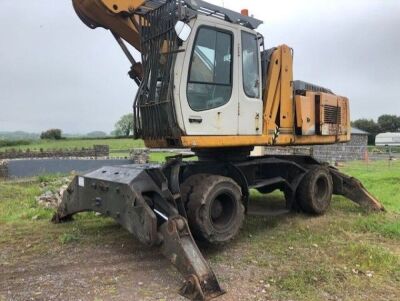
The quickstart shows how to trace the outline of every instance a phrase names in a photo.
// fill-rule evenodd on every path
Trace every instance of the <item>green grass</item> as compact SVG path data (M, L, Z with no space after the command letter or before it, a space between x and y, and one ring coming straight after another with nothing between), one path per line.
M17 221L31 220L34 216L38 216L40 218L48 218L50 213L48 210L43 208L38 205L35 199L41 192L39 186L32 183L18 184L9 184L0 182L0 223L13 222Z
M378 199L383 200L387 209L400 212L400 161L374 161L369 163L363 162L354 162L346 164L341 170L361 180L363 183Z
M254 266L259 270L258 275L263 275L261 280L270 286L269 290L274 300L378 300L390 291L400 297L400 291L395 289L400 286L400 230L399 225L400 215L390 209L387 213L366 214L362 209L341 197L335 197L330 210L323 217L312 217L301 214L294 214L284 217L248 217L245 221L244 226L239 239L242 243L238 250L241 254L241 261L239 269L245 269L249 266ZM252 192L252 200L256 202L268 202L273 203L268 207L274 207L282 198L281 193L274 193L267 196ZM364 291L367 297L363 298L359 295L359 291ZM222 262L228 260L222 257L216 262Z
M386 162L370 162L368 166L361 162L347 163L341 170L361 180L368 190L384 204L387 212L368 214L356 205L340 196L335 196L330 210L322 217L312 217L297 214L286 217L247 217L240 238L246 246L246 251L241 250L242 256L241 268L244 269L248 266L255 266L262 271L257 273L265 276L260 280L270 285L270 291L274 300L378 300L389 293L400 298L400 230L400 162L394 161L389 168ZM252 201L257 202L269 202L269 207L277 207L283 194L275 192L269 195L263 195L257 192L252 192ZM217 255L217 263L227 259Z
M11 149L22 150L24 151L28 149L32 151L38 151L41 149L45 150L58 149L91 148L95 145L109 145L110 149L110 157L115 158L129 158L131 150L135 148L145 148L143 140L134 140L131 138L126 139L75 139L53 140L44 140L32 141L28 144L22 144L11 147L0 147L0 152ZM150 155L150 162L165 162L166 157L176 155L175 153L167 152L152 152Z
M385 237L394 238L400 239L400 215L396 214L393 215L389 214L385 214L381 213L383 214L364 215L356 219L354 226L357 230L365 233L372 232L378 233Z
M63 233L59 236L59 240L63 245L74 242L78 242L79 241L81 236L79 228L72 228L72 230L68 232Z
M90 148L94 145L109 145L111 152L118 150L126 150L136 148L141 148L145 146L142 140L134 140L131 138L126 139L74 139L52 140L42 140L34 141L30 144L20 145L13 147L0 147L0 151L4 151L8 149L26 150L27 149L39 151L41 149L45 150L50 149L57 149Z
M19 146L24 145L24 146L29 145L34 141L32 140L1 140L0 138L0 148L4 147L15 147Z

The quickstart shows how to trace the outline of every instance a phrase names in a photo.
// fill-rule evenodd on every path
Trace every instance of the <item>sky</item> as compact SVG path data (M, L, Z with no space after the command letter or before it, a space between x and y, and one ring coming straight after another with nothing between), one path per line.
M131 112L136 89L135 83L127 76L130 64L109 32L100 28L93 30L88 28L78 19L69 0L1 0L0 19L0 131L24 130L30 132L38 132L50 128L60 128L67 133L85 133L96 130L110 132L121 115ZM267 48L285 43L294 49L294 78L317 84L332 89L335 93L349 97L351 105L351 116L353 120L360 118L375 118L386 113L400 115L400 1L396 0L307 0L303 1L293 0L268 1L252 0L214 0L209 2L238 11L247 7L252 15L265 22L257 30L264 35Z

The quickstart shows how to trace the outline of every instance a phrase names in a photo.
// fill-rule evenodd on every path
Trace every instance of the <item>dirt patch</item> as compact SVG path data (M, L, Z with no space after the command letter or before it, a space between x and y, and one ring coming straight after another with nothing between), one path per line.
M182 284L183 279L179 274L159 252L157 248L147 248L133 238L125 237L119 243L107 244L107 242L94 244L80 243L63 246L51 243L47 246L52 250L44 252L31 250L44 242L42 240L30 245L28 238L23 238L19 241L22 247L14 249L8 248L1 251L4 260L0 265L2 271L0 279L0 295L6 300L113 300L186 300L177 294L177 290ZM220 280L222 286L229 292L218 300L220 301L237 300L257 300L257 296L266 301L267 292L264 285L257 280L257 271L252 267L243 269L238 274L238 267L233 264L219 263L214 264L214 269ZM215 253L212 250L205 253Z
M187 300L176 294L183 280L180 275L160 253L157 248L149 248L142 245L127 232L107 219L104 225L97 225L96 219L104 220L99 216L88 221L79 220L69 225L53 225L45 221L31 221L40 224L33 229L27 225L21 229L2 228L11 234L8 244L0 243L0 295L5 300L84 300L135 300L152 301ZM319 226L315 220L309 221L301 217L288 217L275 227L270 227L266 220L249 218L240 237L230 244L224 247L201 249L210 262L222 286L227 292L219 301L245 300L243 301L266 300L395 300L400 296L400 292L395 286L400 280L392 279L390 283L384 283L383 273L375 272L372 278L354 273L349 259L344 270L333 256L332 262L329 253L338 253L333 244L344 244L330 239L331 251L324 247L323 242L308 241L309 248L288 235L286 244L277 235L286 231L285 226L298 228ZM64 244L59 239L65 233L71 233L76 228L80 229L79 240ZM264 225L264 230L255 230L251 227L253 223ZM315 289L310 295L301 290ZM363 299L358 290L364 290ZM383 245L389 241L383 241L379 243ZM327 222L321 219L321 225ZM339 284L345 280L347 284ZM291 291L298 288L299 292Z
M156 249L151 249L144 247L132 239L124 242L119 245L92 245L72 244L66 247L60 247L49 254L32 254L28 257L24 256L23 250L18 250L14 257L13 263L4 265L0 283L0 294L8 300L93 300L97 299L102 300L176 300L176 289L179 285L179 277L169 264Z

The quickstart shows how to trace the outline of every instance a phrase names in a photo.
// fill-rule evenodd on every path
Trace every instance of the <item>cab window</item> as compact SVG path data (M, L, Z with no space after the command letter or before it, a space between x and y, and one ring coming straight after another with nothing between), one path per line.
M242 32L242 57L243 85L244 91L247 96L251 98L260 98L260 85L259 62L259 49L257 37L256 35L246 32Z
M207 27L201 27L198 31L192 55L188 81L187 90L187 97L189 105L193 111L203 111L219 107L227 103L231 97L232 91L232 62L233 56L232 49L233 35L229 32Z

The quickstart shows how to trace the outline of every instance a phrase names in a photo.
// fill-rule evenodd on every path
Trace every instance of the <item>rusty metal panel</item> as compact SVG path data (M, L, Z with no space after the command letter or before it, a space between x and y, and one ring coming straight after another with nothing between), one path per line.
M297 95L295 96L296 110L296 126L301 129L302 135L315 135L316 132L315 127L316 127L315 120L315 102L314 97Z

